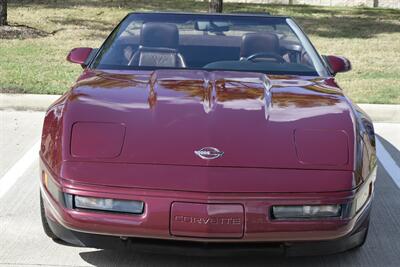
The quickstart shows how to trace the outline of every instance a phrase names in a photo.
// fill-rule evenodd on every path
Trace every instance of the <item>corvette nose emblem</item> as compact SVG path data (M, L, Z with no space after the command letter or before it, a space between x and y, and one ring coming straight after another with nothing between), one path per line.
M216 159L222 156L223 156L224 152L221 151L216 148L212 147L206 147L199 150L195 150L194 153L198 156L203 159L208 160Z

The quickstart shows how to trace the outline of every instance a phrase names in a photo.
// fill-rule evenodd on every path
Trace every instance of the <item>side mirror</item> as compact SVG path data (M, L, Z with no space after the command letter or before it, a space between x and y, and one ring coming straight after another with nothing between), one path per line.
M347 58L343 57L328 55L330 56L325 56L326 59L334 75L340 72L346 72L351 70L352 68L351 63Z
M93 50L94 49L86 47L82 47L80 48L75 48L71 50L67 57L67 61L71 62L72 63L80 64L83 67L85 67L85 64L90 55Z

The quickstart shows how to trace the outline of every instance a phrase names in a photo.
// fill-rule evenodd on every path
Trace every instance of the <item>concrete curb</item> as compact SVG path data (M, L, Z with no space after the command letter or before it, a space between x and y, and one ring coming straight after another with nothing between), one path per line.
M46 111L49 105L50 105L61 96L59 95L48 95L26 94L0 94L0 110L15 110ZM357 104L370 115L374 122L396 123L400 123L400 105L382 104Z
M50 95L28 94L0 94L0 110L6 110L8 109L12 110L31 111L46 111L48 107L60 97L60 95Z
M391 104L358 104L358 106L362 109L371 117L374 122L387 123L400 123L400 104L395 105Z

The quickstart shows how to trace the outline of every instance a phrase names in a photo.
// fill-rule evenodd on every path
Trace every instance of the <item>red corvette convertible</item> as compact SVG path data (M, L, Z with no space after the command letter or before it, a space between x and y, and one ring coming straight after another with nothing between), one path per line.
M114 30L99 49L77 48L71 51L66 60L80 65L85 69L72 88L48 109L44 122L40 155L41 181L41 212L44 231L50 238L74 245L104 248L119 247L166 252L209 255L223 253L276 252L288 255L323 254L343 251L363 245L367 235L376 174L375 136L370 118L347 98L334 79L336 73L351 70L350 62L343 57L319 55L302 30L290 17L240 14L130 13Z

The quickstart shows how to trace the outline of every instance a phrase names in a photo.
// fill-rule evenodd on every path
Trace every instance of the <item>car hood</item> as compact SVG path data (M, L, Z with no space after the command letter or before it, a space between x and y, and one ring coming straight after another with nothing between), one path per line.
M85 71L74 87L66 97L64 114L65 118L65 145L71 149L64 157L68 160L100 161L125 163L197 166L314 169L353 170L354 130L351 107L332 79L283 75L268 75L257 73L218 71L186 70L159 70L152 71ZM214 159L202 159L197 151L203 149L210 150L210 146L224 153L221 157Z

